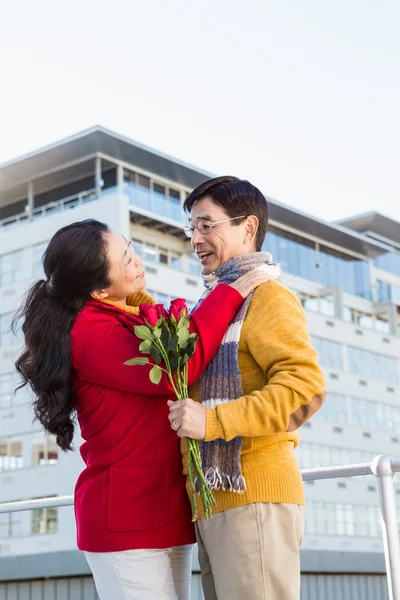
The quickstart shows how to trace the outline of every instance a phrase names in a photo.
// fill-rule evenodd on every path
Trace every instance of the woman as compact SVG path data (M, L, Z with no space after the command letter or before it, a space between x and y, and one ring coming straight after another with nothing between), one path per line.
M190 549L195 539L182 469L179 442L169 425L167 400L174 395L165 377L157 386L149 381L149 366L131 367L124 365L125 361L139 355L139 340L133 335L133 325L140 323L138 306L141 302L156 303L144 291L146 280L140 257L134 253L129 242L98 221L90 220L72 224L58 231L50 242L44 256L45 279L34 284L20 313L24 320L23 330L26 346L16 365L24 383L31 386L37 398L34 403L35 414L45 429L56 436L58 445L64 450L72 449L75 410L84 442L80 449L86 467L79 477L75 490L75 509L78 547L84 551L94 576L98 594L102 600L188 599L190 583ZM199 334L196 352L188 365L190 383L197 379L216 351L227 328L245 297L267 277L260 271L243 277L230 286L220 284L191 316L191 329Z

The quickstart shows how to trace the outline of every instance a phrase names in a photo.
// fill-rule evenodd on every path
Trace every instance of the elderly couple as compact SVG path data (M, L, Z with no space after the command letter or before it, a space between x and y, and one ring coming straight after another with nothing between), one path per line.
M200 336L189 366L190 399L175 402L167 379L156 385L149 381L149 365L133 368L123 364L140 353L132 327L139 322L139 304L156 302L145 292L146 278L141 260L126 239L94 219L75 223L56 232L43 256L45 277L33 286L19 314L24 320L25 349L15 366L35 394L35 415L64 451L72 448L75 413L84 441L80 449L85 466L76 484L75 501L78 547L85 552L101 600L189 600L192 544L197 540L205 600L299 600L300 590L299 550L303 533L303 492L301 476L294 452L300 426L316 412L325 398L325 382L307 332L305 315L295 295L278 281L279 268L262 249L268 226L268 201L252 183L234 177L220 177L201 184L184 202L191 223L185 228L201 264L206 291L190 318L192 331ZM193 526L189 499L185 487L187 457L186 436L201 440L202 467L211 479L217 505L211 520L204 519L199 502L197 521Z

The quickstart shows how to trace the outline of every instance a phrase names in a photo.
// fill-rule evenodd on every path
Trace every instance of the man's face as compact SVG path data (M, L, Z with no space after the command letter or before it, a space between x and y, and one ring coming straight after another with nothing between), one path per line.
M207 275L212 273L221 265L236 256L249 252L245 243L246 226L245 221L236 221L230 221L216 225L209 234L202 234L196 229L194 230L191 242L194 250L198 257L202 266L202 274ZM231 217L220 206L216 205L210 197L206 196L195 203L192 208L190 222L194 226L203 221L213 222L222 221ZM239 226L233 224L239 222Z

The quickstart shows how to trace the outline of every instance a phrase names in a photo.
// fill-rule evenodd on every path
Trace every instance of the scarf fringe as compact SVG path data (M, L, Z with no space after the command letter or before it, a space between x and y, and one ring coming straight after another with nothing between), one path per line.
M220 490L227 491L240 494L246 492L246 483L245 479L243 475L231 476L226 473L221 473L217 467L210 467L205 473L205 477L207 484L212 491Z

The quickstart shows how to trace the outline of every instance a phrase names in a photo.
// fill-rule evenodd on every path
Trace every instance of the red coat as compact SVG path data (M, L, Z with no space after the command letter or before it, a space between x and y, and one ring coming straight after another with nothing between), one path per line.
M76 404L82 437L85 441L80 449L86 467L79 477L75 489L75 509L78 547L82 550L97 552L121 551L130 549L163 548L193 543L194 539L190 505L185 489L185 479L183 475L179 439L169 424L167 400L175 398L165 376L158 386L149 381L149 366L126 367L123 362L140 354L138 348L140 341L134 336L132 328L140 319L118 308L90 300L76 319L72 329L72 356L75 373ZM231 287L220 283L191 316L191 329L199 334L196 351L189 364L189 379L192 384L200 375L217 350L229 323L236 314L243 300L241 295Z

